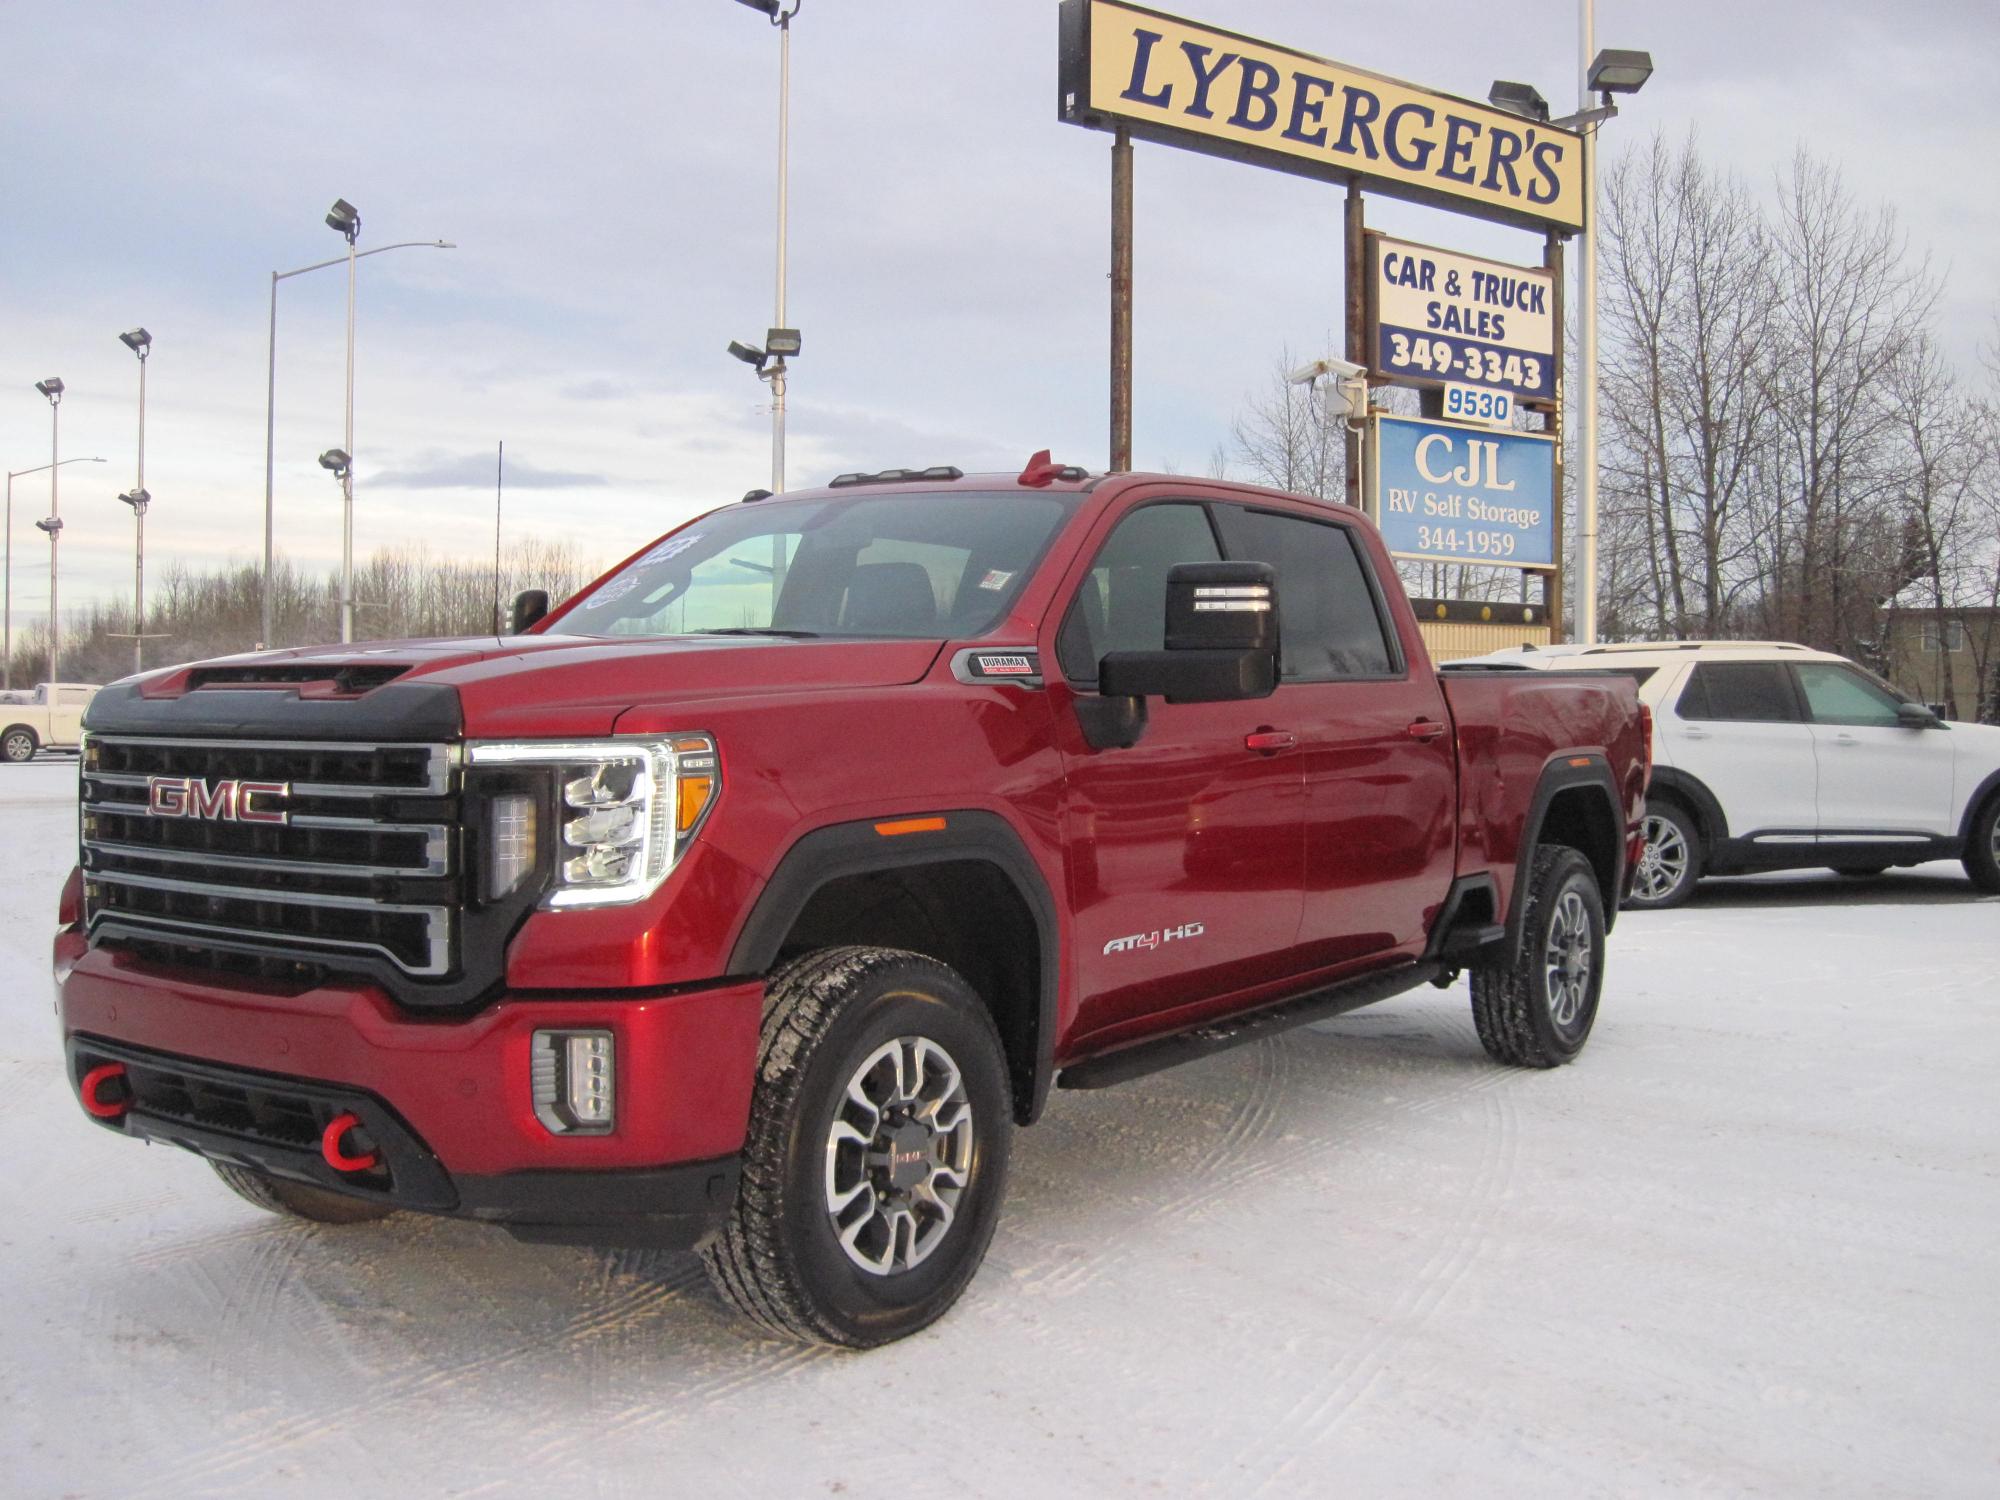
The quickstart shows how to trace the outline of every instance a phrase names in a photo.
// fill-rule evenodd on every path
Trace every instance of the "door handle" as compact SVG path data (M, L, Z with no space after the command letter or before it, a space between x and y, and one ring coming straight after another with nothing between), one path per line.
M1705 740L1711 737L1710 732L1705 730L1690 727L1682 730L1683 737L1692 740Z
M1293 732L1274 730L1261 730L1246 735L1244 742L1247 749L1267 755L1294 748L1298 742Z
M1427 741L1436 739L1446 732L1447 726L1443 723L1428 719L1420 719L1408 725L1406 732L1411 738Z
M1858 737L1850 733L1843 732L1834 736L1834 741L1838 746L1853 747L1860 743Z

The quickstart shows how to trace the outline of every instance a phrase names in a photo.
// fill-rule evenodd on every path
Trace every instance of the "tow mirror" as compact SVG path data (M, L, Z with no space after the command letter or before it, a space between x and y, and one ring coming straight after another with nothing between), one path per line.
M547 615L549 607L549 596L546 590L532 589L523 591L516 595L512 604L510 626L510 633L518 635L524 633Z
M1944 722L1938 713L1923 704L1905 701L1898 706L1897 719L1902 727L1917 729L1943 728Z
M1269 696L1277 686L1279 663L1278 595L1274 568L1260 562L1181 564L1170 569L1166 588L1164 650L1107 653L1099 663L1099 697L1076 700L1087 741L1097 749L1130 747L1141 737L1147 722L1146 698L1159 697L1171 704L1250 700Z

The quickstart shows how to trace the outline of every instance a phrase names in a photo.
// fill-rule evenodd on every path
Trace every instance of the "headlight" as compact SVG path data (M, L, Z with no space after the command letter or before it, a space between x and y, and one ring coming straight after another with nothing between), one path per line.
M544 904L556 908L630 903L652 895L671 870L713 802L720 782L715 742L707 735L681 735L659 740L624 739L584 742L475 743L468 750L473 766L547 766L554 781L554 881ZM487 887L496 896L515 890L535 865L538 840L535 797L503 792L493 798Z

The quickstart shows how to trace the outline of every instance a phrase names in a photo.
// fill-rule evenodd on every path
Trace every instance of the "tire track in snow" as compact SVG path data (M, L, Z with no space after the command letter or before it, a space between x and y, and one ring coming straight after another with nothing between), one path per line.
M1519 1168L1518 1113L1511 1091L1484 1090L1486 1121L1478 1164L1429 1257L1401 1289L1369 1338L1349 1348L1277 1422L1237 1455L1236 1471L1252 1475L1242 1493L1291 1492L1299 1480L1297 1468L1309 1451L1332 1435L1352 1414L1364 1406L1372 1390L1391 1369L1399 1352L1417 1340L1473 1266L1491 1258L1500 1206L1511 1192ZM1502 1080L1515 1076L1511 1071L1497 1075Z
M581 1308L557 1326L506 1339L498 1329L486 1342L458 1356L425 1364L413 1358L406 1370L384 1376L378 1360L372 1361L370 1380L357 1397L343 1400L337 1410L322 1408L281 1417L245 1432L187 1450L173 1466L153 1473L128 1493L175 1497L231 1477L282 1452L364 1428L383 1413L447 1391L467 1381L504 1370L554 1352L569 1350L678 1299L695 1277L682 1276L663 1283L634 1280L595 1305ZM269 1348L269 1357L283 1359L292 1345L259 1339L254 1323L247 1333L225 1343L231 1350ZM281 1264L292 1265L323 1238L313 1230L285 1238L296 1241ZM267 1302L261 1290L252 1291L255 1302ZM239 1300L236 1318L245 1316ZM232 1287L224 1301L235 1300Z
M1447 1082L1431 1076L1418 1096L1403 1092L1382 1112L1363 1119L1338 1113L1340 1103L1359 1098L1351 1075L1314 1076L1335 1108L1328 1116L1302 1125L1318 1124L1319 1129L1277 1143L1265 1140L1269 1130L1235 1150L1217 1149L1207 1154L1204 1174L1175 1193L1145 1205L1140 1222L1114 1237L1068 1248L1068 1263L1059 1270L1017 1278L1025 1289L1068 1297L1115 1271L1140 1252L1146 1225L1187 1217L1329 1153L1398 1130L1414 1115L1431 1115L1501 1087L1512 1079L1515 1071L1489 1062L1477 1072ZM1477 1048L1469 1017L1453 1017L1441 1027L1442 1013L1429 1009L1397 1014L1398 1022L1417 1024L1429 1053ZM1287 1054L1287 1071L1304 1071L1298 1064L1307 1043L1299 1031L1259 1044ZM1353 1042L1355 1038L1321 1032L1322 1039ZM1272 1125L1283 1119L1273 1110Z

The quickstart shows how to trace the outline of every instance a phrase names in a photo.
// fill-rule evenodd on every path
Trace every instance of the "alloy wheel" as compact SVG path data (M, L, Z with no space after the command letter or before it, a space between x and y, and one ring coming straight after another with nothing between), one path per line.
M1648 814L1642 824L1645 844L1634 879L1634 895L1643 900L1654 901L1663 900L1677 890L1689 872L1691 854L1683 832L1675 822L1655 814Z
M886 1276L911 1269L929 1257L949 1233L961 1198L970 1180L974 1145L973 1113L959 1066L942 1046L923 1036L901 1036L870 1052L848 1081L826 1138L824 1179L825 1207L840 1246L853 1264L871 1275Z
M1594 958L1593 934L1586 903L1576 890L1568 889L1559 897L1552 914L1545 950L1546 987L1552 1023L1566 1033L1574 1028L1588 1001Z

